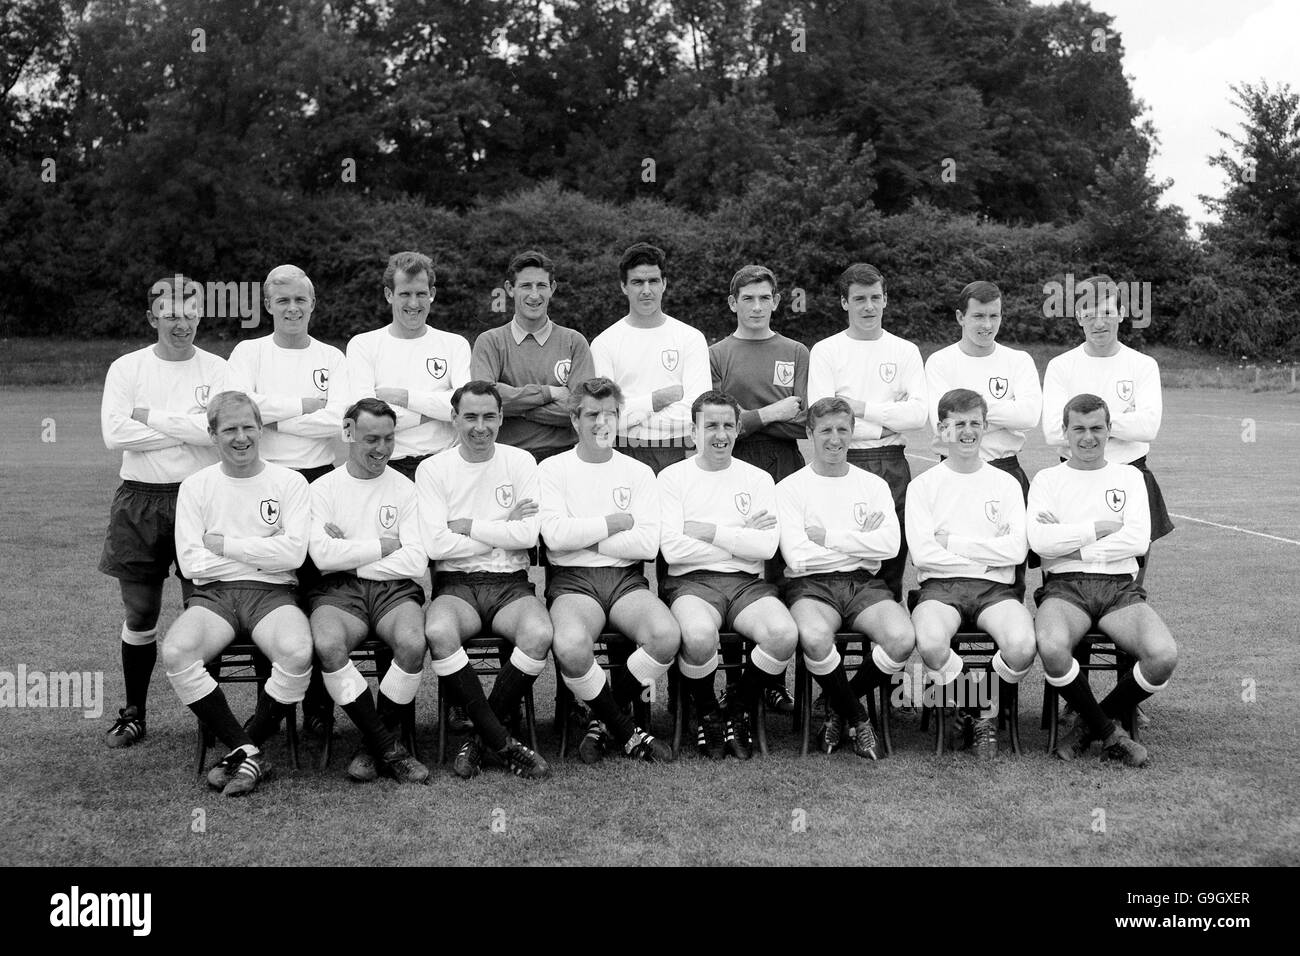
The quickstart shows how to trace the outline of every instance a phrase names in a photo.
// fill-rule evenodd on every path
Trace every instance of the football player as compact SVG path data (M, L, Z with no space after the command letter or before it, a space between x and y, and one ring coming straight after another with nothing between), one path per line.
M183 612L168 630L162 649L167 676L179 698L230 751L209 773L208 783L231 797L251 793L271 771L271 763L258 747L303 698L310 674L312 643L308 622L295 601L295 572L306 556L311 517L308 484L298 472L261 461L258 451L261 428L257 406L245 393L226 391L211 397L207 411L210 432L221 459L181 482L176 511L176 550L181 571L193 584ZM237 637L249 637L271 661L271 673L251 721L241 727L218 684L204 666Z
M1135 767L1147 763L1147 749L1128 735L1119 722L1123 714L1166 685L1177 663L1177 645L1165 624L1147 602L1145 591L1136 582L1137 560L1150 545L1150 513L1144 476L1137 468L1106 459L1111 417L1108 403L1098 395L1082 394L1069 399L1062 412L1062 431L1069 443L1069 461L1038 472L1031 483L1028 507L1028 545L1043 557L1044 585L1034 594L1038 609L1034 625L1046 679L1076 711L1080 718L1055 750L1058 757L1069 760L1086 754L1093 741L1101 741L1107 757ZM1099 704L1072 650L1093 625L1108 635L1119 647L1138 659L1134 667Z
M147 320L157 335L154 344L116 359L107 371L101 407L101 430L106 447L122 452L119 486L113 499L99 570L118 579L125 616L120 635L126 703L104 739L110 748L129 747L145 737L147 692L157 655L156 638L164 584L175 559L175 519L180 482L218 459L204 413L210 397L224 389L226 361L193 345L203 310L202 286L180 274L157 281L151 288ZM183 592L189 588L177 564Z

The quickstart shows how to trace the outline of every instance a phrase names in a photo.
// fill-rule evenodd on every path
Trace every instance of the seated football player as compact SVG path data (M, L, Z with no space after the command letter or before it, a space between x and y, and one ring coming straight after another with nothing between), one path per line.
M665 468L658 477L662 517L661 548L668 568L660 589L682 631L682 647L678 665L696 715L697 749L714 761L729 754L745 761L752 756L749 720L766 688L784 684L785 671L798 644L797 629L775 586L763 578L764 563L775 554L780 541L773 479L766 471L732 457L739 430L740 408L735 400L718 390L701 393L691 407L696 455ZM753 644L736 693L729 693L725 719L715 695L714 676L719 664L719 631L725 627Z
M381 771L402 783L424 783L430 773L399 741L403 717L414 712L414 699L421 683L424 653L423 616L424 591L419 582L428 566L417 523L414 485L404 475L386 466L395 444L396 412L379 399L365 398L346 409L342 422L348 461L310 484L312 512L309 554L320 574L309 589L310 622L313 641L327 695L345 711L362 734L362 745L348 766L347 776L362 783L376 779ZM393 660L378 687L378 707L365 680L348 655L373 632L393 650Z
M230 751L208 776L209 784L231 797L251 793L273 768L259 747L304 696L309 679L312 644L307 619L295 602L295 572L306 558L310 520L308 482L298 473L259 458L260 415L252 400L242 392L225 391L211 398L207 406L209 429L221 461L202 469L181 482L176 512L176 549L181 572L195 584L162 644L167 676L181 701ZM241 727L218 684L204 667L237 637L249 637L271 661L271 673L250 723Z
M953 730L974 745L978 758L995 757L998 749L997 722L999 703L1006 700L1027 673L1035 655L1034 623L1016 588L1016 568L1027 555L1023 493L1014 475L983 460L980 446L987 427L985 398L973 389L957 388L943 393L937 405L938 434L944 459L910 482L904 522L921 590L912 617L918 649L932 681L947 703L954 705ZM991 636L997 647L991 662L999 683L975 681L985 675L966 673L965 686L972 692L958 696L956 684L966 670L963 660L951 647L952 638L962 626L977 628Z
M423 462L415 473L421 531L429 559L437 563L433 583L434 597L426 617L424 633L432 653L434 671L447 682L452 698L465 707L476 734L460 748L453 770L466 780L479 772L485 749L507 768L521 777L544 778L550 773L544 758L511 736L503 724L543 669L552 640L551 621L528 579L528 549L536 545L538 534L538 468L530 452L495 442L502 420L502 400L493 382L474 380L456 390L451 400L457 445ZM462 645L487 629L515 645L488 699Z
M540 463L540 531L548 550L551 571L546 591L554 632L554 650L563 680L576 699L587 704L593 715L579 747L579 757L588 764L601 760L607 748L617 746L624 755L649 762L670 762L674 757L670 746L636 725L625 710L667 672L680 646L680 632L672 613L651 592L642 565L657 556L660 536L660 500L651 467L614 449L623 394L609 378L596 377L571 387L571 419L579 439L576 447ZM594 642L608 624L638 645L611 681L594 659Z
M890 683L903 670L915 644L911 621L880 574L881 564L898 554L900 531L891 488L881 477L848 463L847 454L854 431L854 413L844 398L821 398L809 408L806 426L812 444L813 460L776 486L782 555L786 565L785 598L797 627L806 666L823 690L828 709L819 744L827 754L841 746L847 725L853 728L855 754L875 761L881 756L874 730L860 698L877 686ZM845 626L871 639L872 649L850 682L835 640L836 634Z
M1068 461L1038 472L1031 483L1028 506L1028 545L1043 557L1044 583L1034 596L1038 607L1035 623L1038 648L1047 680L1081 717L1058 747L1055 754L1066 761L1085 755L1094 741L1101 741L1106 757L1137 768L1149 759L1145 746L1131 739L1119 722L1123 715L1166 685L1177 664L1177 648L1169 629L1147 602L1145 591L1136 583L1137 559L1149 549L1151 521L1145 477L1135 466L1107 461L1105 454L1110 432L1110 412L1103 398L1083 393L1067 401L1062 414L1063 431L1071 449ZM1075 646L1094 625L1120 648L1138 659L1135 666L1099 704L1073 654Z

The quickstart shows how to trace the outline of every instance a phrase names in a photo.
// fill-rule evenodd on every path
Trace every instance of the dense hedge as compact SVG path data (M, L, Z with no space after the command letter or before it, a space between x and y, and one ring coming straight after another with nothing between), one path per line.
M527 246L539 247L556 260L559 286L551 313L592 337L626 310L617 281L617 256L628 243L646 237L670 252L665 311L698 326L712 342L735 327L725 301L730 275L743 263L761 260L776 271L786 296L776 324L809 343L844 327L834 277L851 260L873 261L888 276L890 292L889 328L910 338L936 340L952 335L951 299L972 278L991 278L1004 290L1004 335L1018 341L1068 342L1078 337L1072 320L1043 317L1043 285L1050 280L1105 268L1116 278L1152 281L1155 312L1151 326L1131 339L1206 347L1251 356L1292 356L1300 347L1295 316L1300 305L1300 283L1281 261L1262 260L1247 270L1233 269L1194 249L1141 261L1093 248L1083 224L1018 227L952 215L921 204L892 217L853 213L831 193L819 198L784 190L779 182L702 216L649 199L616 206L547 184L456 214L414 200L382 201L339 193L309 199L269 196L219 220L174 215L165 229L156 222L125 231L131 242L111 244L102 206L61 191L45 190L0 165L0 335L139 335L153 273L177 269L213 281L256 281L280 261L305 267L317 286L316 332L340 339L385 321L381 276L389 252L413 247L433 256L437 273L436 323L471 337L506 318L491 307L510 255ZM250 335L235 319L211 319L205 334L225 339ZM804 312L791 310L793 288L803 290Z

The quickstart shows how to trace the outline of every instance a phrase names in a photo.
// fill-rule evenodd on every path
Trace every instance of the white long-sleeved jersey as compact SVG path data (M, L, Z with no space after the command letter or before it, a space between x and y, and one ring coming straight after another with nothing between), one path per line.
M780 540L779 523L766 531L745 527L751 516L761 511L777 516L775 487L770 474L736 458L722 471L708 471L698 465L698 455L664 468L658 476L662 517L660 546L668 566L668 574L675 576L699 570L760 575L764 562L776 553ZM685 521L711 522L716 528L713 542L709 543L683 533Z
M910 557L918 572L918 581L949 577L980 578L1005 584L1014 583L1015 567L1027 557L1026 516L1021 486L1011 474L982 462L976 473L962 474L942 463L934 466L908 483L905 524ZM948 533L946 548L940 545L934 536L939 529ZM1009 533L1001 536L996 533L999 524L1009 525Z
M408 391L408 407L395 409L398 415L394 458L415 457L436 453L452 445L455 439L450 400L452 393L470 380L471 349L468 341L461 335L429 327L420 338L403 339L393 336L387 326L352 337L347 347L347 364L351 403L365 397L374 397L377 386L403 388ZM434 420L421 424L421 414Z
M344 464L310 484L311 512L309 556L321 572L349 571L366 580L383 581L423 578L428 561L420 539L414 483L393 469L386 469L380 476L364 479L353 477ZM402 545L385 557L381 554L383 537L396 537ZM345 533L343 538L330 537L324 529L329 522Z
M1043 398L1037 370L1029 353L997 344L990 356L970 356L961 350L959 344L953 344L932 354L925 364L930 424L937 435L932 446L936 454L944 453L943 443L939 440L937 407L943 395L952 389L965 388L981 393L988 404L987 428L981 444L981 456L986 461L1017 455L1025 444L1025 431L1038 425L1042 409Z
M1162 420L1162 392L1158 364L1154 359L1120 343L1118 353L1109 357L1090 357L1081 345L1050 360L1044 378L1042 423L1046 441L1064 457L1069 458L1069 447L1063 431L1062 412L1069 399L1080 394L1094 394L1106 401L1111 417L1111 435L1106 450L1107 461L1127 464L1145 456L1157 435Z
M540 529L551 565L581 567L626 567L656 558L660 542L660 495L653 471L646 465L615 450L607 463L582 462L575 449L545 459L539 466L540 486ZM633 528L608 535L607 515L617 512L632 514Z
M596 375L610 378L620 386L625 398L618 428L620 439L688 444L691 427L690 408L696 397L711 388L711 372L707 341L698 330L670 316L657 328L645 329L632 326L625 316L598 335L590 345ZM682 385L683 397L657 412L653 411L653 391L675 384Z
M1132 466L1108 461L1104 469L1082 470L1064 463L1039 471L1031 481L1027 510L1028 545L1041 556L1044 574L1075 572L1135 575L1138 568L1136 557L1146 553L1150 545L1150 517L1146 485L1141 472ZM1122 530L1097 540L1094 522L1117 519L1123 522ZM1059 523L1040 523L1036 516L1043 511L1052 513ZM1077 550L1081 553L1079 558L1063 557Z
M244 479L227 476L219 463L202 469L181 482L177 503L175 537L178 564L183 575L201 586L215 581L257 581L275 584L296 584L296 572L306 559L311 520L311 506L307 482L298 472L266 462L261 473ZM207 532L224 536L223 556L205 547L203 537Z
M347 407L350 390L344 353L335 347L312 338L305 349L286 349L275 344L273 335L238 343L232 351L228 365L229 387L246 392L257 403L265 423L276 422L275 429L264 430L259 447L263 460L297 469L315 468L335 463L336 443L341 442L343 414ZM326 399L326 408L302 415L302 398L311 396Z
M187 361L168 361L158 358L152 345L120 357L111 364L106 377L101 407L101 429L106 448L122 451L121 479L160 484L177 483L216 461L218 457L207 429L206 408L209 398L226 389L227 365L222 358L197 348ZM131 418L134 408L149 409L147 425Z
M509 573L527 569L529 562L527 550L537 544L540 520L539 515L511 520L507 517L522 499L540 500L538 467L530 453L512 446L496 444L492 458L485 462L465 461L459 447L450 448L419 464L415 481L418 504L421 538L429 560L436 561L439 571ZM447 524L453 519L471 519L469 535L449 531Z
M845 330L816 343L811 350L808 387L809 406L822 398L838 396L865 403L865 415L856 417L850 447L854 449L906 444L901 432L923 427L927 421L928 409L924 368L918 348L910 342L883 330L880 339L870 341L851 339ZM895 433L882 438L882 427Z
M896 556L900 546L900 530L890 488L884 479L851 464L847 475L836 477L821 476L807 465L776 485L781 551L788 577L800 577L812 574L845 573L862 569L876 574L882 561ZM819 545L808 537L806 529L810 524L826 530L825 545ZM882 523L874 531L863 530L868 517L876 511L882 514Z

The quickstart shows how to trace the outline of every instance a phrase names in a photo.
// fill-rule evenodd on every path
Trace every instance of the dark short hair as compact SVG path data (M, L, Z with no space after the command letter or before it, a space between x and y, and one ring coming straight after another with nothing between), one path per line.
M519 272L527 268L540 268L546 272L550 282L555 280L554 262L542 252L535 250L526 250L515 255L510 261L507 272L507 279L512 285L516 280Z
M1073 397L1065 404L1062 414L1062 425L1063 431L1068 431L1070 412L1077 412L1082 415L1091 413L1100 409L1105 411L1105 421L1109 428L1111 424L1111 417L1107 403L1099 396L1088 393L1082 393Z
M626 283L630 269L643 265L651 265L658 266L662 272L666 262L666 255L662 249L646 242L637 242L627 248L622 255L619 262L620 282Z
M225 390L211 397L206 408L206 415L208 426L211 431L216 431L220 419L220 415L226 408L236 406L245 406L251 408L255 420L260 429L263 425L262 417L258 407L251 397L242 391L232 390Z
M836 414L847 414L852 421L854 417L852 409L847 400L838 396L833 396L820 399L810 406L807 413L806 424L807 431L811 435L817 421L821 418Z
M422 273L427 273L430 286L435 284L436 278L431 259L426 255L413 251L403 251L390 256L384 273L383 282L385 288L391 290L395 288L395 276L399 272L412 277Z
M568 411L571 417L576 417L580 411L582 400L588 397L600 401L613 397L620 409L624 403L624 395L617 383L606 377L596 376L579 383L575 386L571 386L568 407Z
M856 284L869 286L880 282L883 291L887 293L887 285L881 272L875 266L865 263L854 263L843 271L838 280L838 287L841 297L847 298L851 284Z
M969 300L973 299L980 304L986 304L1003 298L1000 290L994 283L983 280L968 283L961 291L957 299L956 308L958 312L965 313Z
M495 399L498 411L502 411L503 405L501 396L494 382L483 380L471 380L454 391L450 401L454 412L458 414L462 395L469 394L483 396L490 396Z
M747 285L763 282L769 282L774 296L778 291L778 284L776 278L770 269L764 266L756 264L750 264L744 266L733 275L729 289L729 294L733 296L737 295L740 289Z
M732 396L719 390L710 389L700 394L691 405L691 420L693 424L697 423L700 410L706 405L727 406L733 410L737 424L739 424L741 412L741 406Z
M374 397L367 397L358 400L347 409L344 415L344 420L349 420L355 423L359 420L360 414L367 413L377 417L388 417L396 426L397 418L395 410L387 403Z
M1109 275L1103 273L1098 275L1090 276L1078 281L1075 286L1077 298L1080 290L1087 288L1092 289L1094 307L1100 309L1103 303L1113 305L1118 309L1118 286Z
M965 388L959 388L946 391L939 400L937 407L937 422L942 422L950 413L968 410L978 406L987 422L988 407L987 402L983 395L973 390Z

